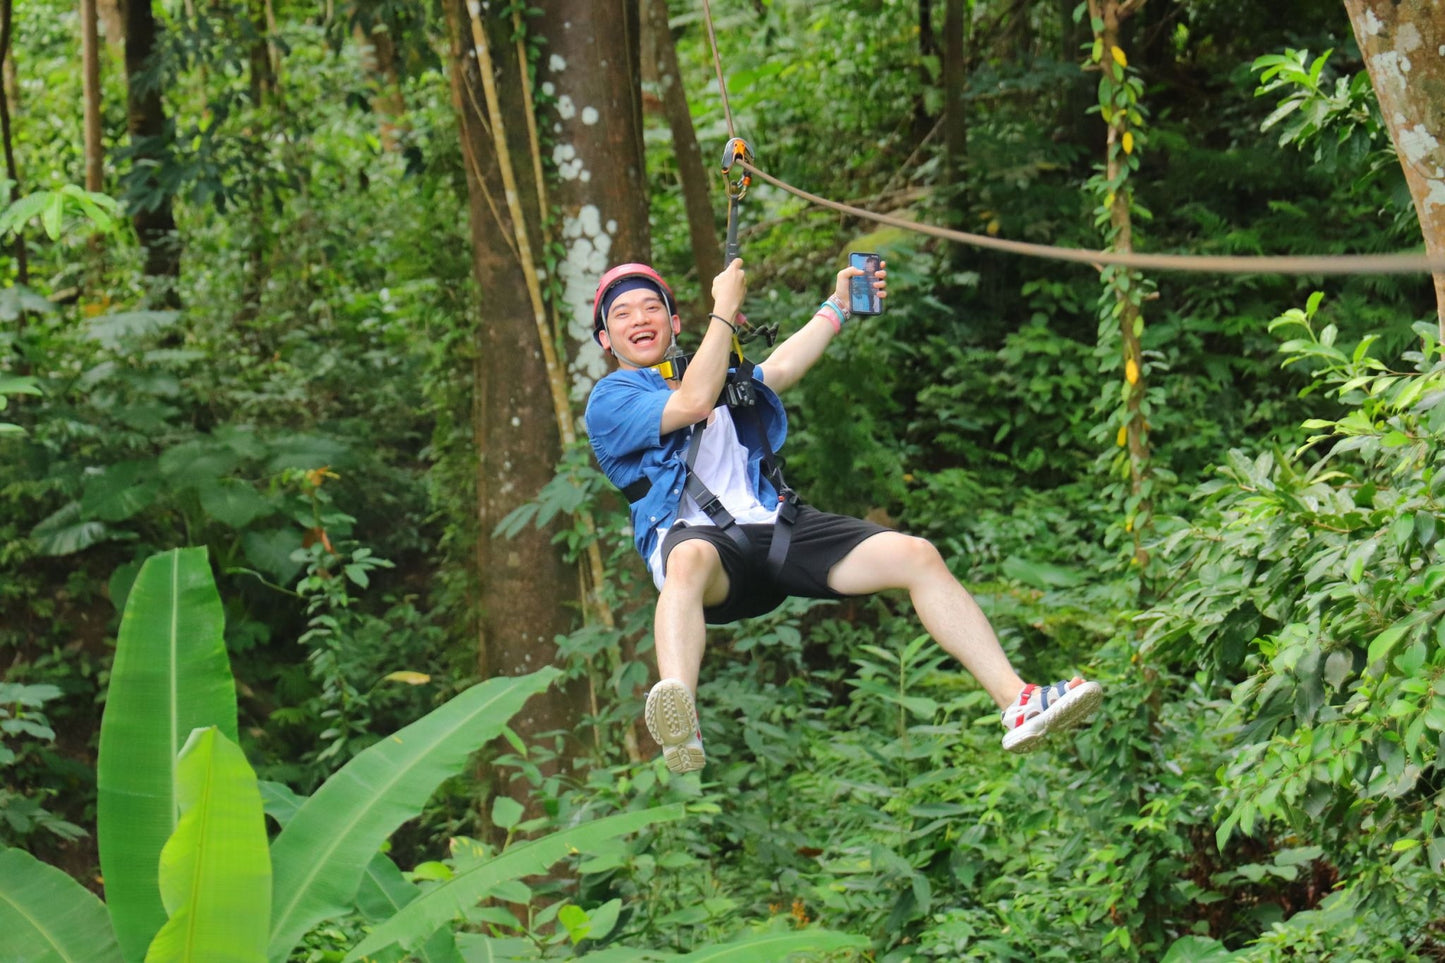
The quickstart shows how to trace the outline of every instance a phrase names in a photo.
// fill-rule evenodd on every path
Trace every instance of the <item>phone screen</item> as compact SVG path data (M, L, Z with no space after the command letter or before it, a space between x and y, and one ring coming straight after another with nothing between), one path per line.
M852 252L849 256L850 266L862 270L864 274L850 278L849 287L851 313L858 315L874 315L881 314L883 309L882 300L875 289L874 284L876 274L881 267L881 259L878 254L866 252Z

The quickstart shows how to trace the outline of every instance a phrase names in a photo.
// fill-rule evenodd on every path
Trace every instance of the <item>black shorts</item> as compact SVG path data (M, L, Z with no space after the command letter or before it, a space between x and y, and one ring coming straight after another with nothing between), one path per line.
M750 550L746 552L725 532L714 525L675 525L665 537L661 552L664 577L668 555L679 542L689 539L702 539L716 547L729 582L729 594L721 604L703 609L706 623L723 624L768 613L789 596L836 599L846 597L828 587L827 580L831 569L867 537L891 530L866 520L823 512L808 506L799 506L782 572L775 578L765 565L775 526L769 524L740 526L747 536Z

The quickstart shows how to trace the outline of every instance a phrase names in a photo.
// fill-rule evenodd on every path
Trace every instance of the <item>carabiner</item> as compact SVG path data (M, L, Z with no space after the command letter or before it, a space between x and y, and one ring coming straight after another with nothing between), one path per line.
M752 150L746 141L739 137L733 137L726 144L723 151L721 167L727 189L728 197L732 200L737 200L743 197L751 183L751 175L746 167L741 168L739 175L735 181L728 181L727 176L736 162L740 160L750 165L753 160Z

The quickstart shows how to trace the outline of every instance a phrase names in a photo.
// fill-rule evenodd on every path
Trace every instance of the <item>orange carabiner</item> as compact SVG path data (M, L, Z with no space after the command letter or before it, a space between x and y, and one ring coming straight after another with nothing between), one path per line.
M736 162L740 160L747 164L751 164L753 160L752 150L746 141L739 137L732 137L726 144L723 151L721 168L728 190L728 197L733 200L741 199L751 184L751 174L744 166L735 181L727 181L727 177Z

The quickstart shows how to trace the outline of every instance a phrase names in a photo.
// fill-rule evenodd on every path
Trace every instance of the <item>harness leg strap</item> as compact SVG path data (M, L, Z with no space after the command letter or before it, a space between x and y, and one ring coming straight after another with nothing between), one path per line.
M773 529L772 538L766 560L767 568L775 577L779 575L785 562L790 545L794 521L798 513L798 501L795 493L786 489L779 506L778 517Z

